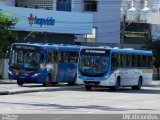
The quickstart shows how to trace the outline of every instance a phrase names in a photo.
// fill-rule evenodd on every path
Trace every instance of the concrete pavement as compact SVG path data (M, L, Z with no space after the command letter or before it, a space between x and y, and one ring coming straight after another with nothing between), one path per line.
M7 80L0 80L0 95L9 95L14 94L27 93L34 92L49 91L55 91L66 90L71 89L69 90L75 89L79 89L84 87L83 85L67 86L67 84L63 84L52 86L54 85L52 85L48 87L44 87L40 84L24 84L23 86L19 86L17 85L15 80L11 80L5 79ZM151 81L153 82L149 85L146 86L148 87L160 87L160 81Z
M49 91L57 91L71 89L77 89L83 87L81 86L76 85L74 86L69 86L66 84L51 85L48 87L43 87L43 85L41 84L25 84L22 86L18 86L15 80L9 80L5 79L7 80L0 80L0 95L9 95L14 94L27 93L34 92Z

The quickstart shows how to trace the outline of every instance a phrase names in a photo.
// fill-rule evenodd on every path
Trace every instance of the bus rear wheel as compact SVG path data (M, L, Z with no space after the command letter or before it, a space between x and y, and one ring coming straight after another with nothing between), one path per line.
M68 86L72 86L76 84L75 83L74 81L72 82L68 82Z
M142 77L140 77L138 83L138 85L136 86L132 86L132 89L135 90L140 90L142 86Z
M75 85L75 81L76 81L77 74L75 74L72 82L68 82L68 86L72 86Z
M85 85L86 92L87 91L91 91L92 88L93 87L89 85Z
M21 86L25 83L23 81L17 80L17 84L20 86Z
M49 74L48 74L45 80L45 83L43 83L43 86L49 86L50 84L50 82L51 78Z

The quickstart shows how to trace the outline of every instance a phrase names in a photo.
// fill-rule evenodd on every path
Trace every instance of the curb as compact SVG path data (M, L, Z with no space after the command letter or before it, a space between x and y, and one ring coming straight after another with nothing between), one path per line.
M41 88L35 89L21 90L12 90L4 91L0 91L0 95L11 95L16 94L27 93L38 92L51 91L57 91L70 90L70 89L73 90L79 88L77 89L82 88L82 86L78 86L68 87L64 86L66 87L51 88Z
M0 91L0 95L8 95L9 93L9 91Z
M12 80L0 80L0 84L17 84L17 82Z

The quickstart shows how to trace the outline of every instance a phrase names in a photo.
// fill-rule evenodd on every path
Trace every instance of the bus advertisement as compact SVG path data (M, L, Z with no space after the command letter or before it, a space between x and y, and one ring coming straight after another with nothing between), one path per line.
M70 85L74 85L75 84L77 67L78 55L80 48L79 46L69 45L54 45L50 44L30 43L13 43L11 47L9 65L8 76L9 74L9 79L12 79L17 80L17 84L19 85L23 85L25 83L41 83L45 86L47 86L51 83L55 84L59 82L67 82L69 86Z
M141 89L142 85L146 85L151 83L153 71L152 68L152 53L151 51L139 50L128 49L108 48L82 48L80 51L78 66L77 73L77 83L80 84L85 84L86 91L87 90L91 90L92 87L108 87L115 91L118 91L119 87L133 87L131 88L137 90Z

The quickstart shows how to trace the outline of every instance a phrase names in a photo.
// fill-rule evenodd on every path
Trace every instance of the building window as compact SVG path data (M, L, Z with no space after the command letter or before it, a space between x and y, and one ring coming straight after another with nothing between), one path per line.
M34 7L37 9L40 7L37 5Z
M88 0L88 1L85 0L84 3L84 11L97 11L97 1L92 1Z
M56 9L57 7L57 11L71 11L71 0L57 0L57 4L56 2L57 6Z

